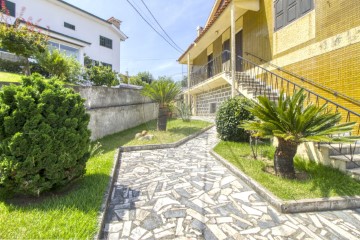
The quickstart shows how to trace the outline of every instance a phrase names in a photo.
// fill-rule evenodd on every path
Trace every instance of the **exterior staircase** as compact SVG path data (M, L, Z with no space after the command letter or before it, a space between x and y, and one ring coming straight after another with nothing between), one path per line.
M352 177L356 179L360 180L360 147L355 144L337 144L321 143L317 145L319 146L312 149L317 152L312 153L313 156L317 156L315 160L324 164L335 168L341 171L346 173ZM257 97L262 95L268 97L270 100L275 101L278 99L280 90L275 89L267 84L264 80L253 77L249 73L245 72L236 72L236 90L238 94L253 100L257 100ZM230 72L226 72L225 77L226 81L232 86L232 77Z

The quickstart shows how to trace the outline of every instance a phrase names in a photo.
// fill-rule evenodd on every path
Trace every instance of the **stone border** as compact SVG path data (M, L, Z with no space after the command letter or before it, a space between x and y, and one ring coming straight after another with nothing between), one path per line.
M121 158L122 152L126 152L142 150L150 150L170 148L178 147L180 145L196 137L214 127L213 124L203 129L198 132L191 135L174 143L167 144L163 144L143 145L133 146L119 147L116 151L114 158L113 166L110 177L109 183L107 188L103 199L103 203L99 212L98 221L98 229L97 233L94 237L94 239L104 239L104 232L103 230L105 226L105 219L107 215L107 211L113 191L114 184L118 176L119 171L115 171L120 168L121 162Z
M131 146L123 146L119 148L121 152L127 152L143 150L151 150L160 149L173 148L177 147L194 138L207 131L213 127L214 126L213 124L193 134L174 143L162 144L141 145Z
M110 179L105 193L103 199L102 203L101 208L98 214L98 230L95 236L94 235L94 239L103 239L103 230L105 223L105 218L107 214L107 210L109 205L113 190L113 187L118 175L117 171L115 171L119 168L121 160L120 159L121 153L118 148L115 153L113 163L113 167L111 171Z
M284 201L278 198L256 181L247 175L211 149L210 154L213 156L221 163L242 180L252 188L262 197L272 205L277 210L282 213L290 213L313 212L319 211L338 210L351 209L360 208L360 196L350 197L342 197L320 198L310 199L294 200Z

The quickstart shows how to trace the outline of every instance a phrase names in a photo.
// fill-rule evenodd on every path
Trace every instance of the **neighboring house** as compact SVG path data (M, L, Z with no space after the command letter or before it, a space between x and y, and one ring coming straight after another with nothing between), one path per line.
M339 109L334 105L332 109L342 111L344 117L350 117L350 121L360 121L359 116L349 112L345 108L356 113L360 113L360 5L358 0L217 0L212 10L204 28L198 28L198 36L178 61L182 64L188 64L189 71L188 88L185 94L193 106L195 115L213 115L223 101L232 96L240 94L248 97L252 97L270 92L275 98L281 89L287 91L296 84L315 93L311 94L311 101L323 104L328 100L340 105Z
M6 0L5 2L8 10L8 14L14 17L22 16L25 20L32 19L32 22L36 23L38 19L42 19L38 24L38 28L43 28L44 32L48 32L50 37L49 44L53 47L65 52L69 55L75 56L81 64L84 64L84 53L91 58L91 59L104 65L111 66L113 70L120 72L120 43L128 38L120 29L121 21L113 17L106 20L61 0Z

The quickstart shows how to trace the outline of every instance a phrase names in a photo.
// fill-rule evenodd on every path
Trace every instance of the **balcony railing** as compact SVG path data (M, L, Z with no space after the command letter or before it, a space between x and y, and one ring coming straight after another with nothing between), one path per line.
M225 51L220 54L209 61L206 65L200 66L193 65L192 68L191 76L190 87L192 87L201 83L202 82L206 81L206 80L224 72L228 72L231 70L230 59L230 53L229 51Z

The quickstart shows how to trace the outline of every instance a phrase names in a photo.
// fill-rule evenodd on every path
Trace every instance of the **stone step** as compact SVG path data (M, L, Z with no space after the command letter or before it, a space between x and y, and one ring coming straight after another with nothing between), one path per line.
M345 170L346 169L349 169L360 168L360 154L354 154L352 157L352 161L351 159L351 155L339 155L329 156L330 159L334 161L338 161L342 163L338 163L344 165Z
M360 167L356 167L358 168L349 169L346 171L348 175L349 175L355 179L360 180Z
M327 147L329 150L329 155L332 156L348 154L360 154L360 145L358 144L354 145L356 144L321 144L322 147Z

